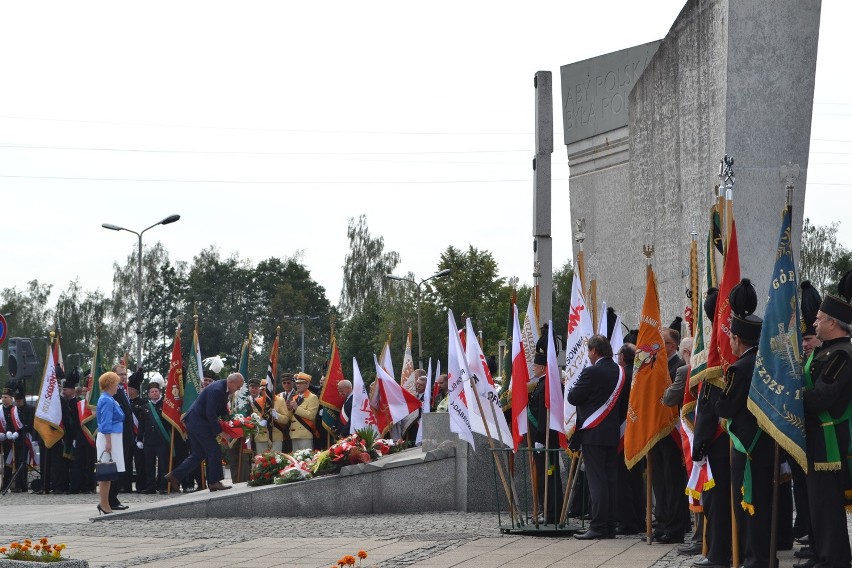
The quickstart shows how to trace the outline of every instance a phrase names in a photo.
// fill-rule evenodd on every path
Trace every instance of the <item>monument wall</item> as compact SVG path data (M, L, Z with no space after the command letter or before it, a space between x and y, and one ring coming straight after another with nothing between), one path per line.
M585 255L588 260L587 278L598 280L598 296L621 313L630 327L636 328L645 287L643 243L656 247L653 259L659 286L663 323L683 313L688 283L690 232L696 228L702 258L708 223L708 214L718 176L720 158L727 153L735 158L736 183L734 195L742 273L754 281L761 303L757 313L762 313L771 273L785 192L778 168L788 160L802 167L794 198L794 243L800 242L807 168L820 10L820 2L737 0L689 0L665 37L658 45L629 93L626 126L605 133L589 133L581 139L565 139L569 158L572 220L586 217ZM583 63L591 65L614 54L609 54Z

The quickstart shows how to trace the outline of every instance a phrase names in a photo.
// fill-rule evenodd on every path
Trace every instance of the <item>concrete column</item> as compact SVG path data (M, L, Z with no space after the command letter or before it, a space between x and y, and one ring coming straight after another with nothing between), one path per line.
M534 179L533 214L534 262L534 274L538 277L539 293L539 322L543 323L552 318L552 250L551 227L551 155L553 151L553 120L552 73L548 71L540 71L535 74L534 84L535 90L535 147L536 153L533 161Z

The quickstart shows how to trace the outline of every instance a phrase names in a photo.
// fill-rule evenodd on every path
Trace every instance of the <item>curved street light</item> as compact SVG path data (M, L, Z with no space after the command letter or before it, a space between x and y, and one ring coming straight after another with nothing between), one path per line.
M137 235L138 239L137 293L137 366L141 366L142 360L142 341L143 337L142 322L142 235L150 229L159 225L165 225L173 223L177 221L181 218L179 214L173 214L146 228L139 232L120 226L108 223L101 223L103 228L114 231L125 231Z
M421 321L421 286L426 282L433 279L447 276L452 272L449 268L440 271L418 282L413 279L398 276L391 274L386 275L386 279L393 281L408 282L415 285L417 293L416 297L417 319L418 349L418 367L422 369L422 344Z

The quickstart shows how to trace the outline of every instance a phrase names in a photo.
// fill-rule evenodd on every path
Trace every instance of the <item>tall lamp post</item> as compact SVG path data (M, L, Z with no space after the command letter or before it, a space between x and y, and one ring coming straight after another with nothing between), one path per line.
M180 215L174 214L163 219L139 232L123 227L107 223L102 224L103 228L115 231L126 231L137 235L138 239L137 291L137 327L136 331L137 337L137 367L141 366L142 358L142 345L143 341L142 316L142 235L150 229L159 225L165 225L173 223L180 219Z
M416 287L417 332L418 336L418 367L422 369L422 344L421 321L421 286L426 282L435 278L447 276L451 273L451 269L444 269L418 282L412 279L402 277L391 274L386 275L387 280L413 283Z
M285 319L292 321L296 320L300 321L301 329L301 371L305 373L305 320L318 320L320 316L310 316L300 315L298 316L284 316L284 320Z

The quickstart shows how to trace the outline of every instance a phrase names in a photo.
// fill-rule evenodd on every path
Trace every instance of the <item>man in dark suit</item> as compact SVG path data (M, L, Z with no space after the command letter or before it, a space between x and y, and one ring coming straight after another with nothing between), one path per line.
M347 380L340 380L337 385L339 396L345 399L340 412L338 415L335 426L335 431L338 437L342 438L350 435L351 431L351 425L350 421L351 417L353 396L352 395L353 388L351 382Z
M644 460L636 464L632 469L628 470L623 457L623 444L619 443L617 462L618 466L617 478L618 488L616 507L616 534L635 534L641 532L645 522L645 493L643 476L644 472ZM625 428L635 359L635 345L626 342L619 350L618 357L618 363L625 371L625 382L619 395L617 411L620 428ZM623 429L619 432L623 436Z
M593 335L588 342L588 354L592 365L583 369L577 381L568 394L568 401L577 408L577 430L573 436L579 436L590 491L591 511L591 522L586 532L574 536L578 539L585 540L615 538L615 497L617 493L617 462L620 433L617 405L618 398L610 400L619 385L621 370L613 360L612 346L603 335Z
M122 433L122 438L124 457L126 467L125 472L119 474L119 479L110 485L109 502L111 509L126 510L128 506L121 504L118 498L119 491L132 493L132 474L133 452L136 447L132 409L127 389L128 375L125 365L117 364L112 369L120 378L119 388L113 397L119 405L124 413L124 421Z
M555 525L563 498L559 459L560 452L551 451L547 461L543 449L560 450L559 432L548 427L548 412L545 399L548 332L545 328L545 333L537 342L534 358L533 373L530 383L535 385L528 402L528 410L529 432L536 451L533 452L536 472L539 512L538 522ZM547 483L547 512L544 516L545 483Z
M674 430L671 434L660 439L651 449L649 453L653 468L652 486L655 497L655 514L657 521L657 526L653 538L659 543L680 543L689 529L690 519L687 498L684 491L687 483L686 470L683 461L683 455L678 431ZM671 327L663 330L662 334L668 359L669 376L673 382L676 378L677 369L685 364L678 353L680 338L680 331ZM680 327L680 317L671 325Z
M233 373L224 381L217 381L204 388L188 410L184 418L188 433L191 452L185 460L165 478L175 492L180 491L180 480L206 459L208 486L210 492L232 488L221 483L224 476L221 451L216 439L222 431L220 420L228 417L228 397L244 386L244 377L239 373Z

